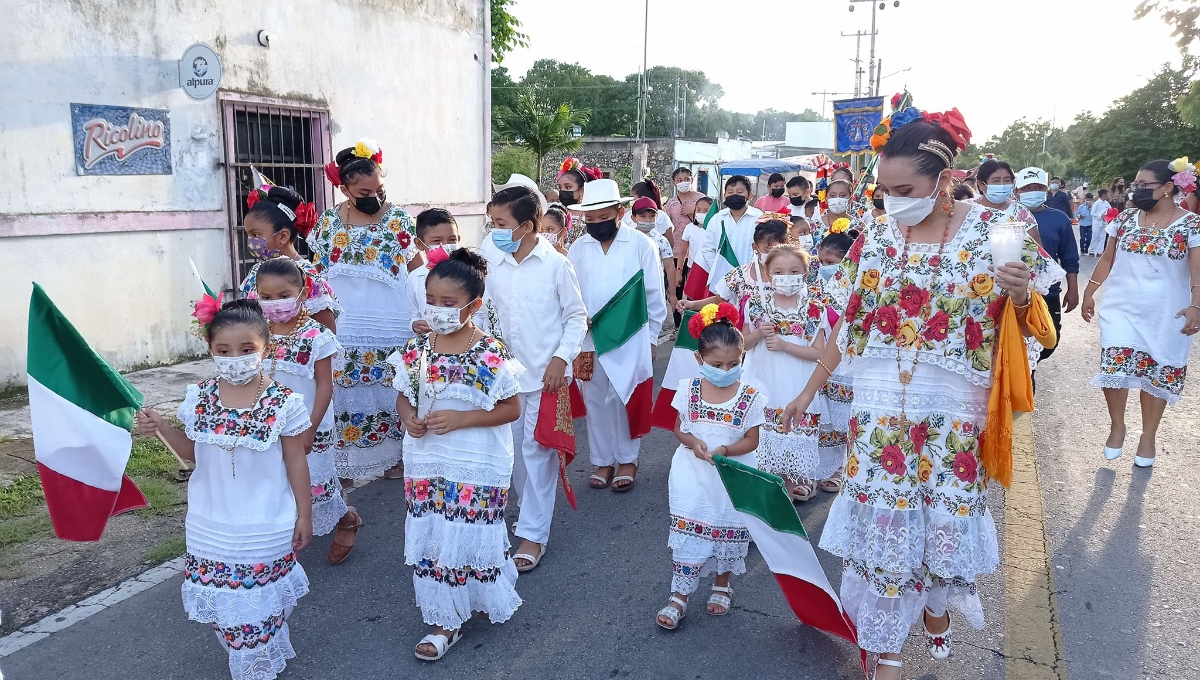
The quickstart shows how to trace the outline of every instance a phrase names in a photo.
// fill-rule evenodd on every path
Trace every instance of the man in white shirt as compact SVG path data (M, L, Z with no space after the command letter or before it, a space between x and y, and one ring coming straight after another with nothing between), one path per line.
M739 265L750 262L753 254L753 236L757 219L763 215L762 211L749 205L749 201L752 197L750 181L745 176L733 175L725 182L724 209L714 215L707 228L700 259L708 274L708 281L713 282L718 281L729 271ZM733 249L722 254L721 247L723 237ZM735 255L736 262L728 261Z
M1098 191L1098 195L1091 208L1092 218L1092 238L1089 251L1091 255L1098 256L1104 253L1106 242L1106 235L1105 230L1107 223L1105 216L1111 207L1107 199L1108 190L1103 188Z
M615 181L602 179L586 183L581 202L568 208L583 215L587 232L572 245L568 256L577 273L591 328L583 341L584 363L591 359L594 372L590 380L580 380L579 386L587 411L586 422L591 461L597 467L590 481L591 488L604 489L611 483L614 491L625 492L634 486L641 437L649 431L652 406L653 361L657 343L667 312L663 290L661 260L653 243L637 231L621 224L628 198L621 198Z
M518 493L520 516L513 532L523 540L513 557L519 572L536 568L545 550L553 515L560 464L558 453L533 438L540 414L542 392L557 393L568 385L571 364L579 353L587 327L587 314L573 265L535 230L543 214L536 196L527 187L511 187L495 193L488 211L493 216L493 248L488 250L487 294L496 318L489 325L493 335L500 338L526 369L520 378L522 417L512 424L515 456L511 488ZM494 235L511 229L501 248Z

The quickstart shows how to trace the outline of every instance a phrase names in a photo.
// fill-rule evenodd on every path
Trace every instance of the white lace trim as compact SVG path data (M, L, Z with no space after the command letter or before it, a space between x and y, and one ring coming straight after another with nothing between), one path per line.
M327 480L326 484L332 484L335 489L334 494L327 499L320 501L314 500L312 508L313 535L323 536L333 531L340 520L348 512L348 507L342 496L338 479L335 474Z
M672 531L669 536L668 547L672 549L672 562L691 565L701 565L698 572L692 576L673 572L672 581L672 591L690 595L697 590L701 579L711 575L730 572L734 575L743 575L746 571L744 559L748 553L749 541L734 541L716 542L695 536L688 536Z
M232 680L273 680L285 669L287 660L294 658L296 654L290 640L290 632L286 621L267 643L251 649L234 650L228 646L220 632L215 631L219 642L225 647L229 655L228 664Z
M1168 405L1172 405L1179 401L1181 395L1169 391L1155 385L1147 378L1136 376L1109 374L1101 373L1092 378L1088 385L1106 389L1136 389L1166 401Z
M991 514L961 517L946 515L923 506L919 509L900 511L869 506L847 498L844 491L835 500L830 510L820 542L820 547L833 554L891 572L910 572L926 566L932 574L950 576L960 576L972 581L980 574L992 573L999 563L997 534Z
M359 383L352 387L346 387L334 384L333 405L335 415L353 413L375 414L382 411L391 414L396 414L396 392L392 385L381 382L374 384L366 385Z
M316 297L311 297L306 300L304 307L310 315L326 310L330 310L334 313L335 319L342 314L343 310L341 306L335 298L327 294L323 294Z
M339 477L349 479L371 479L382 476L383 472L392 467L401 460L402 450L401 441L389 438L385 438L368 448L358 447L336 449L335 454L335 464Z
M975 402L973 394L955 393L948 384L940 386L941 392L927 392L914 382L904 394L905 408L907 415L930 413L952 414L973 420L986 420L987 404ZM898 413L900 408L901 394L900 387L880 388L859 384L855 387L854 407L859 408L868 407ZM848 407L846 427L848 428L849 412Z
M494 382L488 392L483 392L475 387L460 383L439 383L427 384L425 397L464 401L486 411L492 411L497 403L520 393L519 376L525 371L515 358L509 358L497 369ZM408 368L401 358L402 348L387 357L387 362L395 368L397 379L393 379L393 387L408 399L414 406L417 400L414 396Z
M300 563L295 562L288 574L273 583L248 589L239 589L208 587L187 580L183 582L181 591L184 608L190 620L206 623L214 623L223 628L227 628L250 622L257 624L271 617L280 615L295 606L299 599L309 593L309 582L306 574Z
M194 442L227 447L233 445L256 451L265 451L278 441L280 436L297 436L307 430L311 425L302 395L293 391L275 411L276 421L272 426L265 441L251 436L220 435L215 433L196 431L195 409L200 397L198 385L189 385L185 399L179 408L178 417L185 427L185 434Z
M794 432L787 434L761 429L759 446L756 453L759 469L790 479L794 483L810 479L820 479L814 475L819 469L818 444L818 436L804 435Z
M337 276L344 276L369 279L384 283L393 289L403 293L407 286L407 262L400 266L401 274L395 277L371 265L360 265L339 262L330 264L321 274L329 281Z
M901 349L900 354L901 358L905 365L910 365L919 352L919 363L936 366L958 375L963 375L973 384L983 387L991 387L991 372L981 374L973 369L969 370L965 359L956 359L937 353L926 351L917 351L909 349ZM853 368L854 360L866 358L874 358L895 360L896 354L896 347L879 347L868 345L856 357L846 357Z
M494 582L484 583L469 577L464 585L453 586L428 578L421 578L414 573L413 579L416 603L421 610L425 624L440 626L449 630L457 630L476 612L486 613L491 623L502 623L510 619L522 602L515 588L517 573L515 565L510 558L501 569L500 575Z
M407 334L402 329L399 333L380 334L382 335L339 333L338 339L344 349L366 349L375 350L381 348L396 351L401 349L414 335L409 327Z
M501 519L492 524L478 523L470 524L463 520L448 520L440 514L430 512L421 517L406 516L405 525L405 543L404 554L406 563L415 564L423 560L430 560L442 567L458 569L469 567L480 569L502 567L508 560L507 552L510 546L506 526Z
M913 625L922 619L922 611L927 604L936 614L939 608L944 611L947 604L959 610L973 627L981 630L984 624L982 606L977 593L970 587L947 584L938 584L921 590L909 589L900 597L890 598L878 596L868 583L850 569L843 571L840 599L844 610L857 627L859 646L864 650L877 653L900 653Z

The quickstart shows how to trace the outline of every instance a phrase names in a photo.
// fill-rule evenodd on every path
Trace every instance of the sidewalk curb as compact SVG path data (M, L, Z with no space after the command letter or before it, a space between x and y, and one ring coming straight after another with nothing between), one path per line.
M1005 495L1005 532L1004 569L1005 589L1004 654L1006 658L1006 680L1067 680L1060 619L1058 614L1050 552L1046 533L1042 489L1038 474L1032 414L1015 414L1013 430L1013 480Z

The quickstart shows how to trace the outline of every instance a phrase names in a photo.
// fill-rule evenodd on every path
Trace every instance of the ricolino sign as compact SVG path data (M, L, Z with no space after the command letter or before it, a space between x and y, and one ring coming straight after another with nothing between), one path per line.
M117 175L172 174L170 143L170 119L168 110L71 103L72 134L74 141L76 169L79 175Z

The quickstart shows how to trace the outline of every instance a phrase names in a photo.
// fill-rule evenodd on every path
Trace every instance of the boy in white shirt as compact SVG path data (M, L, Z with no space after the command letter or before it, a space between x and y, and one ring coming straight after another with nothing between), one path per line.
M1099 189L1098 196L1091 207L1092 219L1092 238L1089 251L1091 255L1098 256L1104 253L1106 242L1106 236L1105 229L1107 222L1105 217L1111 206L1107 199L1108 189Z
M582 366L592 368L591 380L580 379L580 392L587 410L586 422L591 461L596 468L589 485L596 490L611 486L615 492L628 492L634 484L641 437L649 432L653 401L653 362L657 343L667 312L664 295L659 251L648 238L620 223L625 210L616 182L606 178L585 183L581 202L567 207L583 215L587 232L572 245L568 256L577 274L591 326L584 340Z
M665 288L668 307L673 310L676 301L677 273L674 263L674 249L664 234L659 232L657 226L657 219L659 214L666 214L658 210L652 199L643 197L636 200L633 205L631 225L651 240L657 249L661 258L666 284Z
M449 254L458 248L460 238L456 221L448 211L442 208L429 208L418 214L416 219L414 247L424 253L426 265L410 272L408 279L411 300L415 303L415 309L423 310L426 302L425 283L430 269L439 262L447 258ZM427 321L417 318L412 325L414 332L422 335L431 331Z
M538 236L537 227L543 216L539 198L527 187L517 186L497 191L487 209L494 226L489 238L496 247L487 249L488 267L485 290L497 317L490 332L505 344L527 371L520 377L522 416L512 424L515 453L512 488L518 494L520 514L513 533L523 540L513 558L520 573L536 568L546 551L557 491L560 463L558 452L536 441L534 434L540 418L542 393L559 393L570 381L570 366L578 354L587 328L587 314L573 266L549 241Z

